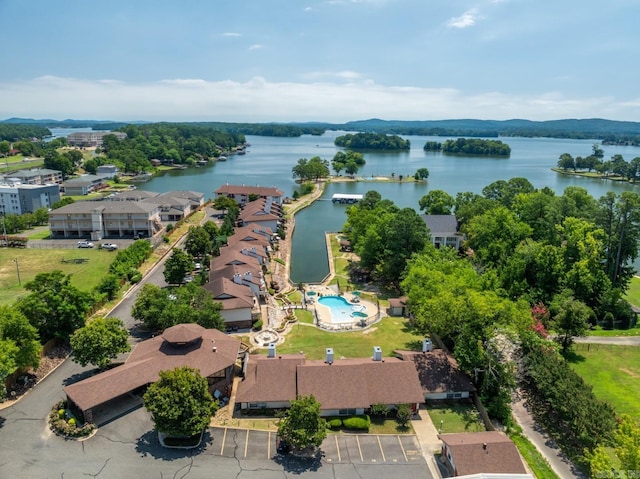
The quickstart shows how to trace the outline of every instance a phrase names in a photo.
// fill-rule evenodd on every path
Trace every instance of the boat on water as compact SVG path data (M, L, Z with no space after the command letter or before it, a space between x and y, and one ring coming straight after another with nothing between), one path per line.
M216 159L219 161L227 161L227 157L225 156L221 156Z

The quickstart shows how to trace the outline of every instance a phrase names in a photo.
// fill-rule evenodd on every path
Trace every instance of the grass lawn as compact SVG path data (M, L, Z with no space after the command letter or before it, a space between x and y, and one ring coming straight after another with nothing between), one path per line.
M634 276L629 283L629 287L625 295L625 299L634 305L640 307L640 278Z
M533 444L524 436L517 434L510 435L510 437L527 463L529 465L537 479L557 479L559 478L551 468L546 460L539 452Z
M29 292L24 289L25 283L34 279L37 273L50 272L57 269L66 274L72 274L71 283L83 291L89 291L96 287L107 272L110 264L114 258L113 252L104 251L97 248L93 249L33 249L1 248L0 253L0 304L9 304ZM90 260L84 263L62 263L61 259L77 259L84 258ZM19 285L16 264L16 258L20 273L21 286Z
M591 386L596 397L611 404L618 414L626 413L640 420L640 403L637 399L640 395L640 348L632 346L602 345L590 344L574 344L573 349L574 354L568 358L572 368Z
M471 402L439 402L431 401L427 403L427 410L435 427L439 429L443 433L481 432L486 430L474 406Z
M278 346L278 351L283 354L293 354L303 351L307 359L320 359L324 358L326 348L331 347L336 351L336 357L367 357L372 355L373 346L381 346L384 356L389 356L394 349L407 349L420 350L423 336L412 328L407 321L400 318L384 318L383 320L367 330L355 332L333 333L320 330L316 328L302 325L294 325L291 332L287 334L284 344Z
M299 321L306 324L314 324L314 320L315 320L313 312L312 312L308 310L299 309L295 309L294 312L295 315L298 320Z
M43 229L36 228L34 233L25 232L27 238L35 240L48 239L50 236L50 229L47 227Z

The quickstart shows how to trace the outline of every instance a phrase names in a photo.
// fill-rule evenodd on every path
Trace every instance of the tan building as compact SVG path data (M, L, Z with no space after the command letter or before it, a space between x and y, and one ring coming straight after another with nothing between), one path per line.
M231 185L227 184L222 186L215 191L216 197L222 196L226 196L235 200L240 205L244 205L250 202L252 198L261 199L268 199L277 204L281 204L284 192L275 187L246 186L244 185Z
M126 133L110 131L90 131L88 132L75 132L68 135L67 140L68 144L72 146L85 147L95 147L102 146L104 136L109 135L115 135L120 141L127 137Z
M106 238L128 238L141 237L152 238L163 229L160 219L160 211L158 205L142 202L85 201L87 202L77 202L49 212L49 223L52 239L89 239L97 241Z

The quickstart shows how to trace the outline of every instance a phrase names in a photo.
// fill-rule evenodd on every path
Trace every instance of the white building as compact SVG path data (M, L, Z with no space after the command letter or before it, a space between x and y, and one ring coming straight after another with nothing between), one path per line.
M20 215L27 213L32 213L38 209L43 207L49 209L52 204L60 200L59 184L38 185L32 184L23 184L18 181L12 182L0 183L0 214L5 215L15 214Z

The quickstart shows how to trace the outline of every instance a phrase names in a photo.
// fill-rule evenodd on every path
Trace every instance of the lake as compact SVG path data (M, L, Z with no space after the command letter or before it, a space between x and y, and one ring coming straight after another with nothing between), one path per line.
M536 188L549 187L560 195L567 186L581 186L596 198L602 197L608 190L618 193L628 190L640 192L640 188L630 184L562 175L552 171L562 153L568 153L575 157L589 155L595 140L550 139L546 138L499 138L511 146L511 155L509 159L445 155L441 153L426 152L422 149L426 141L444 142L448 137L403 136L411 141L411 151L396 153L365 152L366 165L357 174L363 177L400 175L412 177L418 168L426 167L431 174L425 183L390 183L368 182L329 184L321 200L296 215L296 229L293 236L291 263L291 279L295 282L319 282L329 273L324 235L326 231L339 231L346 220L344 212L347 206L328 201L334 193L363 194L370 190L375 190L401 207L418 208L418 200L431 189L441 189L454 196L459 192L471 191L478 194L486 186L496 180L525 176ZM169 171L137 187L145 190L161 192L184 189L202 192L208 197L214 197L213 191L225 183L279 187L290 197L297 186L292 177L292 169L300 158L320 157L330 161L339 149L333 145L334 138L346 132L329 131L321 136L305 136L294 138L247 136L247 141L251 144L246 155L233 155L225 162L219 162L203 167ZM640 155L640 147L614 146L603 146L606 160L615 154L620 154L628 161Z

